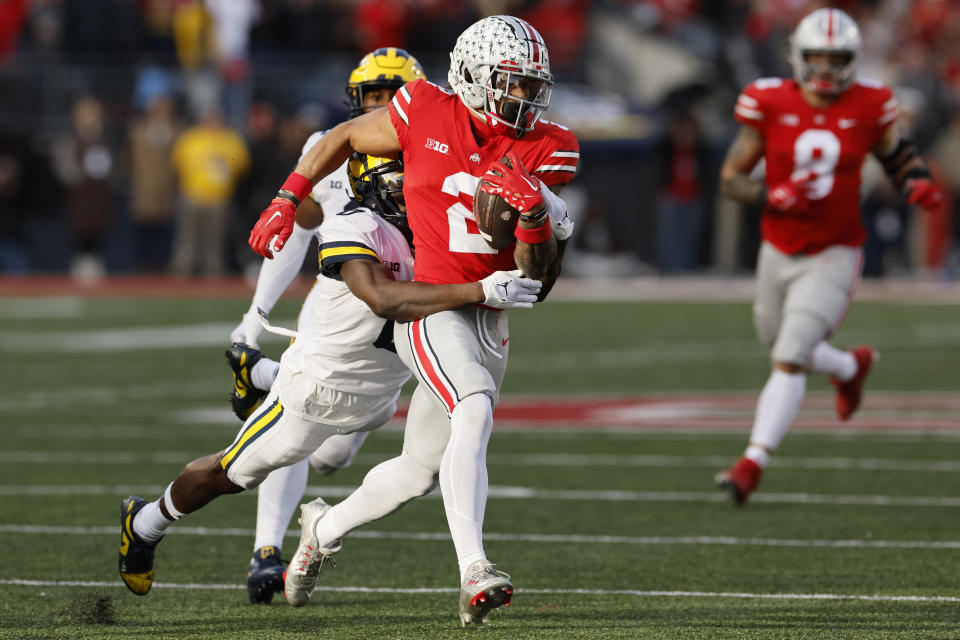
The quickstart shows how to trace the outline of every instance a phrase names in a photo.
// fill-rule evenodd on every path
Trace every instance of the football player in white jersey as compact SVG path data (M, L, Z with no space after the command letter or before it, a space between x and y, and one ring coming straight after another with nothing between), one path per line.
M522 277L519 271L499 271L478 282L455 284L412 283L413 263L402 193L403 169L400 161L359 155L348 162L351 185L366 207L355 207L327 217L321 227L321 279L316 286L318 299L308 308L314 320L283 354L276 380L263 403L248 418L233 442L225 450L191 461L158 499L150 503L133 495L122 500L119 569L123 581L135 595L148 594L153 582L153 561L156 546L172 523L200 508L218 496L257 487L272 471L307 458L332 436L374 430L393 417L401 387L411 374L392 349L392 321L412 321L436 312L479 303L499 309L532 307L542 283Z
M232 346L225 353L234 375L234 388L231 398L232 407L241 420L246 420L266 396L279 370L279 363L263 356L258 347L258 339L263 328L258 316L258 309L268 314L299 272L312 238L317 232L326 212L331 215L353 205L350 195L346 163L316 185L297 209L293 233L282 250L276 251L273 260L263 260L252 302L241 322L231 333ZM306 488L310 465L322 475L329 475L349 465L368 434L363 431L331 437L307 459L273 473L259 486L257 520L253 554L248 571L248 593L251 603L270 603L274 594L283 589L282 574L285 567L281 559L283 537L296 507ZM386 47L367 53L351 73L346 87L350 119L375 109L385 107L403 84L425 76L417 60L402 48ZM326 314L327 310L315 307L320 294L318 283L307 295L297 321L298 330L307 331L318 311ZM327 132L317 130L304 143L302 154L306 154Z

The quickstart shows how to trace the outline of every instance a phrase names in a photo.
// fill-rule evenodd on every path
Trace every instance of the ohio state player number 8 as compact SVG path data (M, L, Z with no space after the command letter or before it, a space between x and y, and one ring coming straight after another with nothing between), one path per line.
M834 171L838 163L840 155L840 141L832 131L820 129L810 129L805 131L796 139L794 147L794 172L791 178L796 178L800 174L808 171L816 177L807 184L807 198L814 200L822 199L830 193L834 185L835 178Z

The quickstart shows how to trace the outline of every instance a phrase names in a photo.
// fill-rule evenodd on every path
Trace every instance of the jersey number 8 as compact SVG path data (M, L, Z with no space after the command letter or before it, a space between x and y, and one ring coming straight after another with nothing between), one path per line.
M791 178L795 179L801 174L808 172L816 177L807 184L807 197L812 200L818 200L827 196L831 191L834 185L835 177L834 173L840 157L840 141L832 131L819 129L810 129L803 132L796 140L794 147L794 172Z

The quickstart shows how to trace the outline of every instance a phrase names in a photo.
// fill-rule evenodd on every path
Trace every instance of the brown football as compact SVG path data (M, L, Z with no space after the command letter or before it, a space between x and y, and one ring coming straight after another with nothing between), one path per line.
M499 250L507 247L515 242L514 232L520 215L518 211L510 205L501 196L488 194L482 191L481 187L485 182L481 176L476 189L473 202L473 211L478 229L481 235L490 246ZM511 169L512 165L506 156L501 161Z

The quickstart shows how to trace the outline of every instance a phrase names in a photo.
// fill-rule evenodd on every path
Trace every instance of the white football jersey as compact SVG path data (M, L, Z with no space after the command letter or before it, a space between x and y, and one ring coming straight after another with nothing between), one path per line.
M301 333L283 355L284 364L301 371L319 384L338 391L365 394L396 393L411 374L397 356L393 343L393 322L376 316L365 303L353 295L340 276L340 267L346 261L356 259L374 260L387 266L399 282L413 280L413 256L407 240L397 228L366 207L356 207L333 214L328 213L317 234L321 237L320 254L321 275L315 287L316 299L307 312L311 314L309 328Z
M343 210L353 202L350 193L350 188L347 171L347 164L346 162L331 174L315 184L311 192L310 196L316 203L320 205L326 215L332 215ZM328 131L317 131L310 135L304 145L300 156L301 160L312 147L325 135Z

